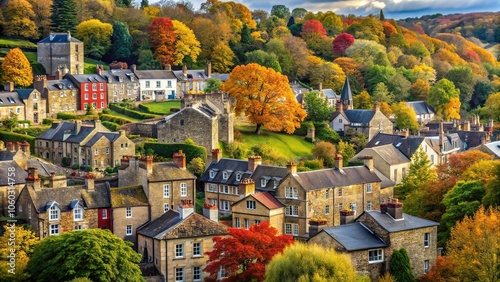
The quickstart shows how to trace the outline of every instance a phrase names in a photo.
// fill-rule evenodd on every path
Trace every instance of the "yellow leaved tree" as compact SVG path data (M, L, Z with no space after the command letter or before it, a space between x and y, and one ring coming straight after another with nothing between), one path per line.
M9 51L5 57L2 66L2 70L3 74L2 79L5 82L13 82L15 86L23 87L27 87L31 85L33 81L33 74L31 66L28 60L20 48L14 48Z
M197 58L201 51L200 44L195 35L193 31L183 23L177 20L172 20L173 25L173 29L176 37L175 45L174 58L174 65L181 65L186 62L184 58L189 57L192 62L196 62Z
M0 281L24 281L27 278L24 272L29 260L29 256L32 254L34 246L39 242L39 240L33 231L24 229L22 226L12 226L7 223L4 227L5 232L0 238Z

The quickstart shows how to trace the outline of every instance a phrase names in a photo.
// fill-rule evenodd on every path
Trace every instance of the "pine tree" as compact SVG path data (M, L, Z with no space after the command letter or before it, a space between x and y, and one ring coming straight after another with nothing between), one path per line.
M425 181L436 178L436 173L431 167L431 163L427 155L423 149L419 148L413 155L411 160L409 173L405 176L400 184L396 186L394 190L395 194L399 199L403 200L409 195L416 190L422 186Z
M129 32L128 26L125 22L115 21L113 24L113 30L111 52L113 55L114 60L120 61L124 60L125 61L130 57L132 49L132 38Z
M390 272L394 277L396 281L401 282L411 282L415 281L415 279L411 267L409 257L406 250L403 247L399 250L395 250L390 261Z
M382 22L383 21L385 20L385 16L382 8L380 11L380 15L379 18Z
M51 10L52 31L57 32L66 32L71 31L74 35L76 32L76 26L78 26L76 5L74 0L54 0Z

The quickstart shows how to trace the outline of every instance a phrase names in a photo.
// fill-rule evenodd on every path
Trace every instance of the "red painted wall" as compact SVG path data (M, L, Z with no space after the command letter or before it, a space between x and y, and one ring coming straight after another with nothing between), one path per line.
M107 83L103 82L85 82L80 84L80 101L81 101L79 110L86 110L85 104L91 104L96 103L95 109L107 108ZM86 84L88 90L85 90ZM87 95L87 99L85 99L85 95ZM93 97L95 93L95 98ZM95 88L92 87L95 85Z

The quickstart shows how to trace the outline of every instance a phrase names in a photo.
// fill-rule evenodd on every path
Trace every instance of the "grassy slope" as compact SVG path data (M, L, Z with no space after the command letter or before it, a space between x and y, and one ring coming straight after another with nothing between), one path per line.
M163 102L155 102L142 104L142 105L147 107L153 112L157 113L170 114L170 109L173 107L180 107L180 101L167 101Z
M142 120L119 113L110 109L109 108L110 112L110 115L114 116L119 117L125 118L136 122L141 122Z
M0 37L0 48L13 48L17 47L22 48L26 48L35 49L36 51L37 46L36 44L31 42L27 40L9 38L5 37Z

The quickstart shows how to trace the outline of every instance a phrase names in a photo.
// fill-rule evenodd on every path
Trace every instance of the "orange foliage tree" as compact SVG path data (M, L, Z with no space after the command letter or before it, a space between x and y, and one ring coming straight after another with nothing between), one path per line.
M285 247L293 243L293 238L289 235L278 235L277 229L269 225L268 221L263 223L250 226L249 230L234 228L229 228L230 237L213 237L214 247L212 251L206 253L209 258L208 265L203 269L210 274L206 281L216 281L220 268L224 267L226 279L223 281L264 281L265 268L274 255L282 252Z
M3 75L2 76L2 80L5 82L13 82L15 86L23 87L27 87L31 85L33 80L33 74L31 66L28 60L20 48L14 48L9 51L5 57L1 67Z
M155 18L152 22L151 26L148 28L148 32L149 40L151 47L154 51L155 57L161 62L163 66L174 63L174 56L176 36L174 31L174 27L172 21L168 18Z
M279 131L283 130L290 134L294 132L295 128L300 127L300 122L305 118L306 114L299 103L297 102L289 84L288 78L272 69L254 63L246 65L241 65L234 68L230 75L228 80L222 85L222 89L237 100L235 108L236 114L244 113L250 121L256 124L255 134L259 134L262 126L271 131Z
M452 262L451 262L449 258L442 256L436 258L436 263L432 266L431 271L418 279L419 282L458 282L460 278L455 277L454 270L454 266Z

